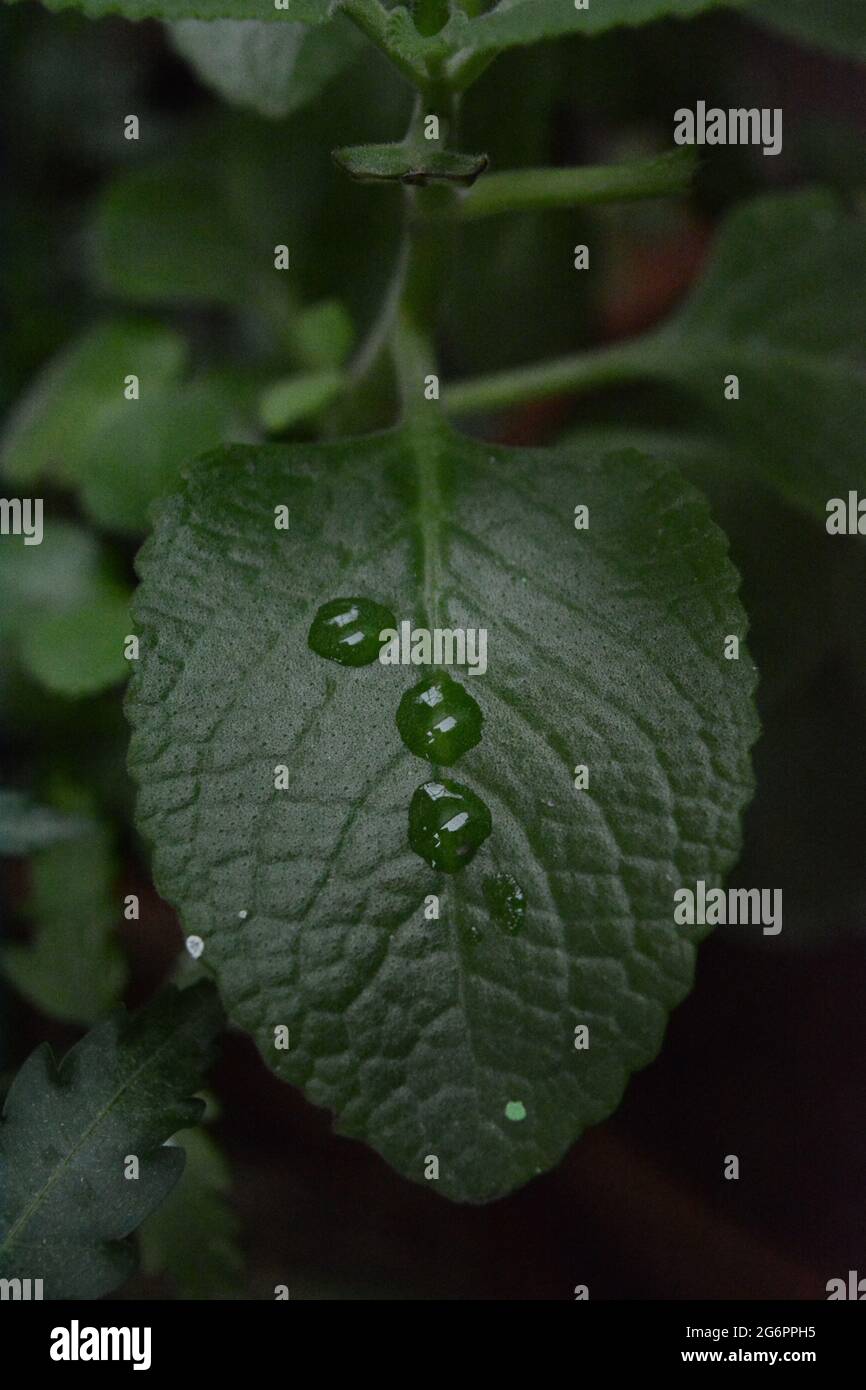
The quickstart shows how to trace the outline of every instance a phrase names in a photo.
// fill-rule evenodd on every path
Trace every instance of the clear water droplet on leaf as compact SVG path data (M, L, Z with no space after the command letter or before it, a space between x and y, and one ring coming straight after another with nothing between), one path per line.
M433 673L403 694L397 711L396 722L403 741L411 752L438 765L449 766L480 741L483 721L482 711L473 697L460 683L444 673Z
M313 651L323 658L354 667L370 664L376 660L383 645L380 634L384 629L396 629L396 618L390 610L368 598L350 597L332 599L317 610L309 631L308 644Z
M481 798L462 784L451 781L431 781L418 788L413 795L409 811L409 842L413 850L434 869L447 873L456 873L468 864L493 829L490 810Z

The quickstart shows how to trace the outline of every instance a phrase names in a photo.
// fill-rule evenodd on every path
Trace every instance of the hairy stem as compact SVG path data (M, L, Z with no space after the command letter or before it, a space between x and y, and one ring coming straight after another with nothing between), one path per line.
M448 215L456 201L455 191L447 187L419 187L406 190L406 253L404 274L391 343L400 394L403 418L415 420L441 414L439 405L424 398L425 379L437 374L435 343L438 318L451 257L454 218Z
M437 404L424 398L424 378L436 374L435 345L438 317L448 272L452 262L452 240L455 232L456 192L451 186L405 187L405 229L399 261L379 316L367 340L356 357L351 370L351 390L362 394L368 382L380 371L384 354L390 350L398 383L402 413L406 419L442 414ZM441 147L456 127L456 103L452 96L440 92L436 94L436 106L432 110L430 94L420 94L404 142L417 147L424 143L424 119L429 113L440 115L440 139L429 146Z
M455 54L446 65L446 77L451 88L458 92L466 91L483 73L498 56L498 51L494 49L480 52L470 50Z
M389 14L379 0L342 0L341 12L347 15L365 34L415 86L423 87L428 79L427 69L393 44L388 22Z
M488 175L477 183L464 197L461 208L463 218L473 219L510 211L567 207L621 200L632 200L674 195L688 190L697 164L691 150L683 150L648 159L637 160L609 166L517 170Z

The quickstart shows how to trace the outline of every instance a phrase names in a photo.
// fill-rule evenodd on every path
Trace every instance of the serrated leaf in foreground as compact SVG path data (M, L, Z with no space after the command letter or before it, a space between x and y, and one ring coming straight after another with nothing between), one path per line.
M201 1084L222 1019L215 991L206 982L182 992L169 988L132 1018L121 1010L87 1034L57 1066L48 1044L40 1045L21 1068L7 1096L0 1128L0 1277L43 1280L46 1299L97 1298L117 1287L135 1268L135 1249L127 1238L170 1191L183 1172L183 1149L165 1143L176 1131L197 1122L205 1106L190 1096ZM136 1155L141 1169L137 1181L124 1177L125 1159Z
M427 1156L439 1158L437 1192L479 1202L502 1195L556 1162L578 1135L615 1109L630 1073L656 1056L669 1010L689 992L700 929L673 925L673 892L699 878L717 884L738 854L740 813L750 794L754 669L743 647L739 661L723 660L724 637L746 627L724 541L699 494L674 471L635 452L599 458L576 449L513 450L481 445L436 428L313 445L228 448L192 467L185 493L167 503L142 554L136 616L143 645L128 700L139 825L155 845L155 880L203 946L234 1022L251 1032L274 1071L332 1110L343 1133L366 1140L407 1177L423 1181ZM466 869L435 873L408 845L408 806L431 767L403 744L395 723L400 698L430 670L379 663L351 668L319 657L308 647L309 626L323 604L354 594L426 629L487 629L488 670L474 677L455 665L448 674L469 688L485 719L480 740L448 772L490 807L493 830ZM512 898L511 878L523 894L522 910L498 925L490 904ZM576 766L589 766L589 790L575 790ZM575 1048L575 1028L589 1025L590 1048ZM589 507L589 530L575 529L576 506ZM289 506L289 530L275 528L275 509ZM289 1029L289 1049L276 1046L280 1025ZM440 917L424 915L435 894Z

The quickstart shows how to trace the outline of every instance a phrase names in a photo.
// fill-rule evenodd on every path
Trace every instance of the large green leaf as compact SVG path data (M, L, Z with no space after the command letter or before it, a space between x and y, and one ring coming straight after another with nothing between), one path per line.
M866 61L866 5L860 0L788 0L753 0L748 12L750 17L779 29L795 38L840 54L844 57Z
M41 1044L22 1067L7 1096L0 1128L0 1277L43 1279L46 1299L98 1298L126 1279L135 1267L135 1248L127 1238L172 1189L183 1171L183 1150L165 1143L176 1131L197 1122L204 1104L189 1097L200 1086L222 1018L212 986L204 983L181 993L171 988L131 1019L121 1010L87 1034L57 1066L49 1045ZM139 1159L138 1178L125 1176L129 1156Z
M140 827L155 845L155 880L203 946L234 1021L254 1034L271 1067L337 1113L340 1130L366 1140L407 1176L423 1181L425 1155L440 1159L438 1190L458 1199L487 1201L556 1162L577 1135L617 1106L629 1073L658 1052L668 1012L689 990L700 929L673 925L673 891L698 878L717 883L738 852L740 812L750 792L754 670L744 648L739 661L723 660L724 637L745 631L734 572L701 496L673 470L634 453L601 457L577 450L509 451L440 432L404 430L328 444L227 449L193 467L184 494L162 505L155 535L142 551L136 612L143 648L128 702ZM424 627L488 629L489 669L474 679L455 669L484 712L483 736L452 772L492 810L493 832L471 864L453 877L433 871L407 844L409 803L431 768L403 745L395 721L400 698L425 672L409 667L335 665L310 651L307 631L320 605L343 595L365 596ZM525 921L516 934L499 926L497 875L513 875L525 893ZM576 1050L574 1032L582 1022L592 1029L589 1050ZM590 767L590 790L574 790L577 764ZM574 508L590 507L590 529L575 529ZM274 508L290 507L289 530L274 528ZM426 895L439 895L440 919L425 918ZM289 768L289 790L275 790L275 768ZM274 1046L278 1025L290 1028L289 1050Z
M619 26L635 26L666 18L688 18L711 9L745 4L748 0L591 0L588 9L577 10L572 0L500 0L499 4L484 14L467 22L463 17L453 17L445 31L455 44L475 52L494 51L574 34L594 35Z
M818 191L763 197L735 209L724 226L705 274L679 315L645 343L648 371L686 386L704 400L727 435L754 461L755 470L788 498L825 520L827 501L866 484L863 444L866 430L866 225L846 213L832 196ZM733 374L739 377L740 400L725 400L725 378Z
M8 945L0 956L3 972L18 991L46 1015L77 1023L90 1024L118 1002L128 974L116 929L120 909L113 890L118 868L108 831L100 826L71 843L58 844L35 856L32 865L32 886L26 908L38 926L32 945Z
M275 24L258 21L212 21L184 20L169 26L170 39L179 53L190 62L199 77L225 99L271 118L283 118L310 102L357 56L365 41L357 28L340 19L319 29L302 24Z

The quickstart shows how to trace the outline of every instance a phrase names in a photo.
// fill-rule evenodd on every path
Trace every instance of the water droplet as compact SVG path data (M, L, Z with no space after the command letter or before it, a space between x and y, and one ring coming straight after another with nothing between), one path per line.
M455 874L469 863L492 829L491 813L485 803L467 787L452 781L431 781L418 788L413 795L409 812L409 842L413 850L434 869Z
M204 942L201 937L194 935L190 935L185 942L186 948L189 954L193 959L197 959L201 956L204 949Z
M505 1107L505 1114L506 1118L512 1121L523 1121L526 1117L526 1109L523 1103L519 1101L509 1101Z
M403 694L397 711L396 720L399 731L407 747L415 754L436 764L449 766L480 741L483 716L480 707L464 686L445 673L433 673Z
M516 934L522 926L526 909L526 896L523 888L510 874L501 873L485 878L483 885L483 892L494 921L506 932Z
M312 650L322 657L344 665L356 667L369 664L376 660L383 644L378 634L386 628L397 629L396 617L387 609L366 597L334 598L319 608L310 627L308 642Z

